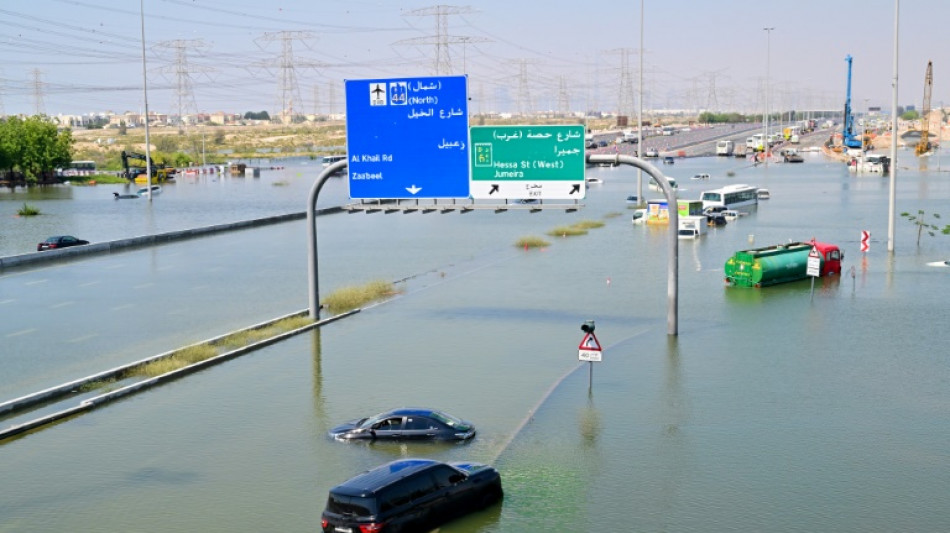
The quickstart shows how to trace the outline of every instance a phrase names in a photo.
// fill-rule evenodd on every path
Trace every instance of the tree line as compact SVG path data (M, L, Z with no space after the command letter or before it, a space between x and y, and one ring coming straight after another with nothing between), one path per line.
M60 131L50 119L44 116L34 116L25 118L10 116L0 120L0 175L2 179L13 184L21 183L30 184L54 182L56 178L56 169L68 166L72 160L72 149L73 141L71 131L67 129Z

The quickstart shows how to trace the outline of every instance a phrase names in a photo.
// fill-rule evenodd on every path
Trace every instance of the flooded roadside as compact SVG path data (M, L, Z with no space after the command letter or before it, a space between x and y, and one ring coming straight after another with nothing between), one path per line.
M414 290L356 317L95 413L1 446L0 467L19 489L0 496L0 525L12 530L164 529L314 530L328 488L360 470L403 455L492 461L501 469L506 489L504 505L441 528L445 531L597 530L629 525L631 529L691 531L730 529L940 530L950 523L937 498L948 490L947 369L937 348L949 340L939 327L920 331L940 306L946 270L926 266L948 251L948 243L934 237L915 252L913 226L899 225L900 254L890 261L878 239L865 257L856 251L861 228L879 237L886 183L835 174L837 167L806 163L796 169L774 169L770 175L741 173L735 178L768 186L774 197L747 216L693 241L681 241L680 334L672 343L665 334L665 235L660 228L631 225L623 202L634 178L616 169L601 169L605 184L591 190L587 209L577 214L439 216L437 225L420 216L360 217L334 229L337 234L360 219L361 241L326 257L334 279L389 271L395 263L439 268L412 281ZM820 282L812 301L807 282L742 292L722 287L722 264L731 252L748 245L751 235L758 245L815 237L841 245L856 275ZM325 431L341 420L399 405L436 406L474 421L480 430L474 442L464 446L344 445L328 440ZM518 435L513 434L551 385L576 366L580 324L594 318L605 350L588 393L586 367L570 374ZM578 238L552 238L549 248L527 252L509 246L514 239L575 219L605 219L606 225ZM900 185L904 202L930 211L950 198L946 182L909 178ZM676 162L686 188L689 175L701 169L724 182L727 161ZM383 222L425 239L406 242L378 229ZM195 274L182 267L178 280Z

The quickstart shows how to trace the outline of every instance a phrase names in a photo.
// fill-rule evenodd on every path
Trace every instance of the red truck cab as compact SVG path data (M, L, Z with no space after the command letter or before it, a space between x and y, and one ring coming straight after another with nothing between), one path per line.
M812 240L811 243L821 256L822 261L821 268L821 276L836 275L840 275L841 271L841 264L844 258L844 254L836 245L832 244L819 242Z

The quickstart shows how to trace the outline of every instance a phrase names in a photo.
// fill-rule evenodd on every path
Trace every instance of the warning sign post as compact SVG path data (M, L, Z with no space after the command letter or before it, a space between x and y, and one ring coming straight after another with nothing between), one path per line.
M600 344L593 332L588 333L586 333L578 348L578 356L580 361L595 362L602 362L602 350Z

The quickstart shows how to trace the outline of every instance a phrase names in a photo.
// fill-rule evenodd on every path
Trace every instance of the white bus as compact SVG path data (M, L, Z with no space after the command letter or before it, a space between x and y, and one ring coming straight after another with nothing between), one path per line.
M758 204L758 199L757 188L746 184L736 184L720 188L703 192L701 198L704 208L715 206L721 206L727 209L733 209L737 207Z
M343 155L334 155L324 156L322 159L322 166L327 167L334 163L341 161L346 161L347 157L344 153Z
M84 176L89 176L96 173L97 169L95 161L72 161L68 167L62 171L62 175L67 177Z
M729 156L733 155L734 149L734 142L731 140L721 140L717 142L716 149L716 156Z

